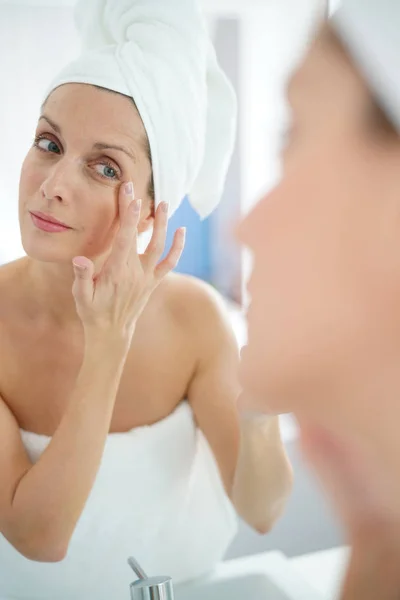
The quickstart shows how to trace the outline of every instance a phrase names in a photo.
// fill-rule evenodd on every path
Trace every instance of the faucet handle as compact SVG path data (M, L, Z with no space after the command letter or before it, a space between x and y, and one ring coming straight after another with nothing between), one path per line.
M130 588L131 592L131 600L174 600L174 596L172 583L172 579L169 577L151 577L153 578L141 579L131 584Z
M149 578L144 571L133 557L129 557L128 563L139 578L136 582L132 583L130 587L131 591L131 600L174 600L172 581L171 577L155 577Z

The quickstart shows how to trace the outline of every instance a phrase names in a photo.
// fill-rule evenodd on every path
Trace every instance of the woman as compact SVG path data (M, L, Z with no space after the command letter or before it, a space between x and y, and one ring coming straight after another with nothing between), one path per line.
M261 201L240 227L240 239L255 252L254 271L248 288L253 299L249 314L249 346L243 354L242 379L251 410L275 414L294 411L301 425L304 452L319 473L346 528L353 554L342 596L347 600L389 600L400 596L400 452L398 435L400 382L400 233L399 226L400 192L400 95L398 30L400 5L396 2L346 0L331 24L323 27L301 67L292 78L288 91L293 117L283 160L283 176L278 186Z
M182 0L151 2L141 0L79 3L77 13L86 50L54 80L43 106L33 144L21 169L19 213L22 239L27 256L0 269L1 372L0 377L0 532L0 599L113 598L126 596L131 575L125 560L132 553L151 574L169 573L177 581L201 575L220 561L236 530L232 506L256 529L266 533L280 513L290 489L291 475L276 419L261 424L239 419L236 404L239 387L235 377L239 352L220 300L204 284L170 273L177 263L184 244L184 233L178 230L170 252L161 263L168 217L186 193L194 191L192 201L203 216L216 204L231 152L234 128L234 99L230 87L218 66L195 1ZM155 228L146 253L137 255L137 237Z

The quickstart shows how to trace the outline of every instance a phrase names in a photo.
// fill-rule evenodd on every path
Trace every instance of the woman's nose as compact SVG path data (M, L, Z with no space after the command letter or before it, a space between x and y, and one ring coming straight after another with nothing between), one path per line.
M67 203L69 201L70 191L70 185L71 177L68 173L68 167L66 163L61 160L52 167L47 174L47 176L42 183L40 189L42 197L48 202L54 201L63 203Z

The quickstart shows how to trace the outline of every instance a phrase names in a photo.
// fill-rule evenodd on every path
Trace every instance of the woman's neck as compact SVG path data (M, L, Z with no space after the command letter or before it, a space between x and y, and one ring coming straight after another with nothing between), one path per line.
M62 328L67 327L80 327L81 323L76 310L72 289L74 278L72 265L66 264L48 263L25 258L25 275L23 283L27 305L27 310L32 316L48 325Z

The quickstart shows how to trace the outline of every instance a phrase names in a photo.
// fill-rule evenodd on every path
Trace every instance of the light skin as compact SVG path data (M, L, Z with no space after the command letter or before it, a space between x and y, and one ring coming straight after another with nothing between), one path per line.
M225 489L240 513L254 528L266 532L280 514L290 489L291 473L276 423L261 427L240 418L236 405L240 389L237 379L239 352L221 299L203 282L169 273L177 265L184 243L182 231L178 231L168 257L161 263L168 217L161 204L155 213L148 192L151 173L143 126L131 99L89 86L70 83L55 90L44 105L34 144L22 167L20 187L20 218L22 242L28 256L0 268L0 357L0 435L4 451L0 457L0 530L22 554L39 561L62 561L95 478L107 434L155 423L169 415L186 398L192 406L197 425L202 429L214 453ZM37 464L32 466L22 444L20 428L53 437ZM52 235L34 226L30 211L42 211L66 223L72 229ZM153 239L144 255L137 255L136 236L153 226ZM134 195L125 193L125 183L134 182ZM128 151L105 149L104 145L124 147Z
M400 473L398 436L400 381L398 376L400 356L400 179L398 166L400 161L400 138L387 124L375 105L367 85L330 29L325 25L289 86L288 93L293 115L292 130L283 157L283 176L276 188L263 199L241 225L238 236L254 253L254 270L248 287L253 300L249 312L249 346L243 354L240 378L247 393L246 406L253 410L270 413L294 412L301 426L303 450L321 478L344 525L354 552L342 599L377 598L388 600L399 596L400 582L397 565L400 554L399 516Z

